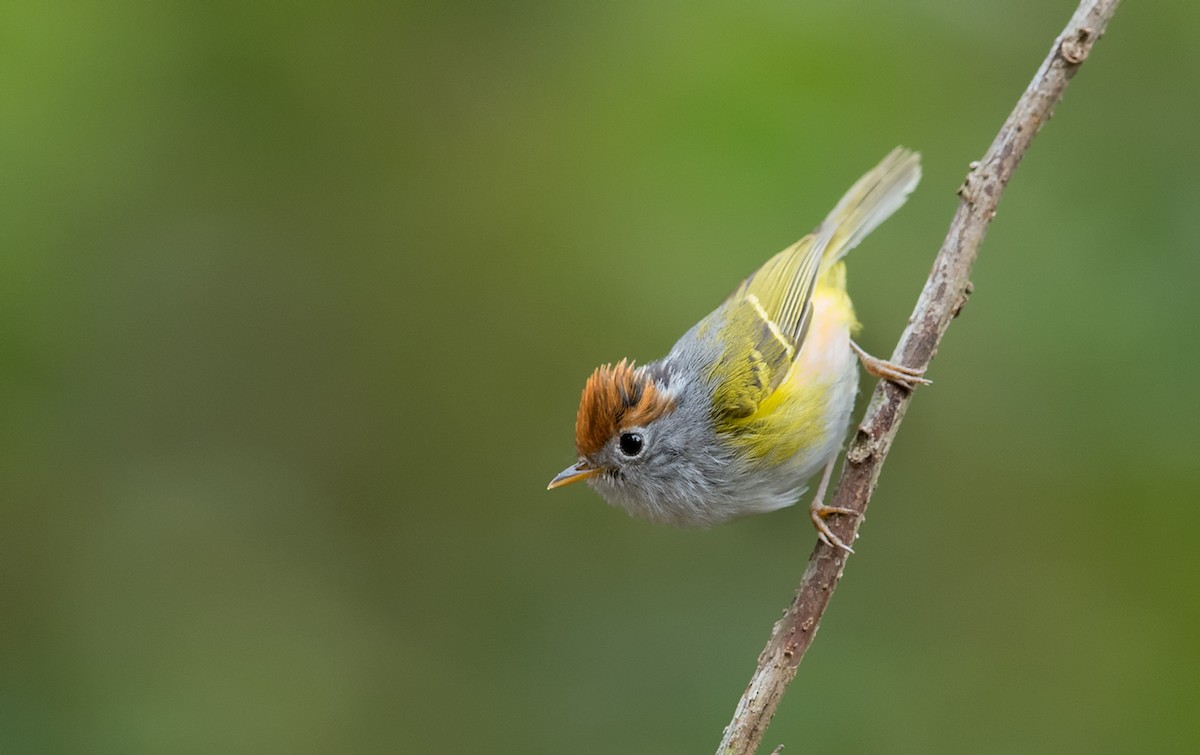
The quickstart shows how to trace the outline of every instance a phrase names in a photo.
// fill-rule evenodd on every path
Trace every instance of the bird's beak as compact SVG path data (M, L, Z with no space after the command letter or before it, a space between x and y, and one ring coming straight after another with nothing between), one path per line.
M564 470L554 477L549 484L547 489L553 489L590 478L600 474L602 470L599 468L593 467L584 461L580 461Z

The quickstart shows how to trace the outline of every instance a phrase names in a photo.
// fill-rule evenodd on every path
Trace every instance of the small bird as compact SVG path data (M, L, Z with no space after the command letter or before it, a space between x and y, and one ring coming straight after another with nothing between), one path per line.
M853 551L829 529L825 519L834 514L855 515L856 511L824 505L824 496L847 429L858 388L857 360L872 374L910 389L925 382L924 372L870 356L851 339L860 328L846 286L844 256L904 203L921 177L919 154L898 147L850 188L826 219L810 234L777 254L742 282L724 302L681 337L665 358L639 366L628 360L598 367L585 382L574 428L578 461L553 478L549 490L585 479L606 501L644 519L678 526L705 527L790 506L806 491L806 481L824 467L824 473L810 508L810 517L825 544Z

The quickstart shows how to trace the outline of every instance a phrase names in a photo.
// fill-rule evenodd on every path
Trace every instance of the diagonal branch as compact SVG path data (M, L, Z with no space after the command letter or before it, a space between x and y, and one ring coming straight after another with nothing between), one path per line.
M927 367L952 319L958 315L972 290L968 275L1004 189L1037 132L1051 116L1066 87L1115 12L1119 0L1083 0L980 162L974 163L959 191L959 205L926 283L891 360L908 366ZM817 543L791 605L775 626L719 747L718 755L753 755L816 630L840 578L848 555L842 550ZM846 452L846 463L830 505L855 509L861 516L840 518L831 524L834 532L846 542L853 542L884 462L913 394L886 381L877 385L866 414Z

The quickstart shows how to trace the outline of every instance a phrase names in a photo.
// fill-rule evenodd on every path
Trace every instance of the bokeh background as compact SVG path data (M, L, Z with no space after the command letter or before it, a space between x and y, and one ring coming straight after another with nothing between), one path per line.
M943 237L968 162L980 156L1073 9L1071 0L757 2L753 3L6 3L0 17L0 751L8 753L686 753L711 751L816 538L799 508L697 533L635 522L582 487L547 493L544 483L571 460L573 415L583 379L599 361L655 358L760 262L813 227L854 179L898 143L923 151L926 179L907 207L851 257L851 284L870 351L889 354ZM802 752L973 753L1195 752L1200 745L1200 468L1197 417L1200 152L1197 148L1200 4L1127 2L1014 179L974 273L976 293L945 342L899 436L846 578L765 742Z

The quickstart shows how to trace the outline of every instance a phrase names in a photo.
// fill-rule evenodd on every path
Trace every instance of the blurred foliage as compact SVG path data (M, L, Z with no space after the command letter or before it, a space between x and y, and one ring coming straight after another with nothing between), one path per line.
M572 458L572 422L581 381L599 361L656 358L756 265L812 227L856 177L898 143L924 151L926 179L907 207L851 257L851 286L871 351L890 351L951 216L967 162L980 156L1074 7L1072 0L824 0L750 3L6 3L0 17L0 705L0 751L7 753L298 753L367 752L658 753L711 751L816 538L798 508L697 533L632 521L581 487L547 494L544 483ZM1012 184L975 271L976 294L944 344L891 457L847 579L766 741L814 752L1195 752L1200 738L1197 408L1200 160L1195 146L1198 4L1126 2Z

